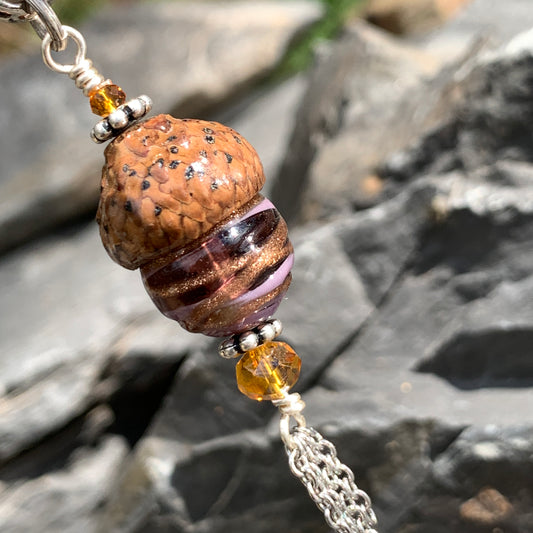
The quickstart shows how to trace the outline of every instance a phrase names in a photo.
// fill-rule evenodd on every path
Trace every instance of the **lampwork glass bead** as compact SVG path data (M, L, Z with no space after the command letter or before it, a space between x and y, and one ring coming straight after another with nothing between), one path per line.
M298 381L301 365L301 360L291 347L287 344L282 342L268 342L245 353L236 366L237 385L240 391L247 396L258 401L281 399L288 390Z
M265 181L262 164L254 148L235 131L218 123L159 115L128 128L108 146L102 176L100 201L97 215L102 241L109 255L122 266L132 269L140 267L145 287L159 310L189 331L219 337L242 333L264 323L276 311L290 283L293 254L286 224L272 204L258 193ZM116 111L107 118L111 125L120 114Z
M111 83L107 83L96 87L89 92L89 101L92 112L97 115L105 118L114 111L126 101L126 95L120 87Z
M216 337L230 335L251 329L273 315L282 300L291 280L290 272L293 264L293 249L288 237L287 226L271 202L259 195L242 209L239 213L187 248L152 261L140 268L145 287L158 309L166 316L177 321L187 330Z

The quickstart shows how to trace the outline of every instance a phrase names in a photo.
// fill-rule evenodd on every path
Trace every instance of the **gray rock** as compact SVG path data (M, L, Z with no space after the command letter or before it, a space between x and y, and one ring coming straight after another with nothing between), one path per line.
M429 45L412 41L409 46L362 24L352 25L341 39L320 54L300 109L291 143L292 149L288 154L272 194L288 219L307 220L333 216L341 212L364 208L397 193L388 177L403 181L417 176L449 171L457 168L478 169L481 165L509 160L523 161L530 142L528 125L531 119L527 107L529 79L528 53L530 37L524 36L514 44L508 44L509 52L487 53L515 33L503 29L493 41L479 41L487 29L483 22L473 28L477 12L483 9L492 15L488 1L473 2L474 12L465 16L470 21L469 38L460 40L461 52L443 57ZM518 30L532 25L522 20L514 26ZM507 11L526 5L519 1Z
M179 332L179 327L158 314L143 289L138 273L125 271L113 263L102 248L95 223L79 231L48 239L8 255L0 265L0 352L2 415L0 419L0 458L4 461L80 415L95 401L105 399L131 375L140 352L151 353L154 366L161 357L177 361L194 345L193 336ZM110 364L114 370L111 389L108 381L101 382L104 371ZM143 323L150 323L153 337L148 351ZM167 340L169 327L167 322L176 329L172 341ZM130 332L136 324L135 333Z
M295 231L296 260L294 285L279 313L286 326L283 336L304 357L304 371L299 387L306 404L305 419L336 444L340 458L353 469L359 486L371 493L383 533L460 533L527 532L532 520L531 469L532 386L533 290L531 157L527 153L529 96L521 85L529 83L530 35L525 35L495 54L463 63L458 80L459 94L447 95L443 88L455 68L450 65L435 84L437 97L424 108L430 118L402 124L425 126L434 120L433 138L425 134L420 144L434 158L410 158L405 150L394 168L390 161L386 197L375 207ZM12 254L0 266L4 306L0 340L10 352L22 346L18 363L0 358L7 412L17 408L16 397L41 386L49 376L79 368L70 388L80 387L78 397L66 389L70 406L59 406L46 396L39 406L35 395L29 403L37 428L33 436L24 421L26 410L4 427L9 457L54 430L64 431L72 448L100 439L107 422L96 420L85 441L64 427L66 421L89 410L92 404L114 400L120 392L150 391L142 376L156 388L159 379L148 367L150 362L170 379L179 366L170 392L135 450L120 466L121 474L102 512L91 516L90 528L101 533L267 531L327 532L328 528L301 485L290 476L278 432L279 419L270 406L249 401L235 388L233 363L217 357L215 342L199 343L189 334L165 341L170 325L158 322L137 281L107 261L92 230L43 242L33 259L28 248ZM10 491L17 476L34 491L26 477L41 478L33 461L25 475L21 456L0 470L0 478ZM38 302L57 302L57 293L71 282L79 294L64 297L64 305L45 318ZM54 324L59 324L73 351L53 351ZM343 132L338 106L333 108L330 131ZM90 269L81 274L79 262L90 256ZM37 346L49 347L48 358L39 359ZM481 126L489 124L503 128L500 136ZM492 150L481 151L477 132ZM63 530L69 527L76 520L65 518ZM99 309L99 316L89 317L89 309ZM415 83L414 95L427 85ZM410 163L414 175L402 174ZM19 340L5 341L13 332ZM40 448L27 452L33 459ZM30 319L36 331L27 332ZM52 275L61 271L61 283ZM54 495L43 489L44 499Z
M295 235L295 265L293 271L293 281L289 290L287 301L280 308L277 314L284 326L283 336L303 359L303 369L299 389L305 388L313 383L327 365L344 347L350 340L352 336L365 322L375 309L362 280L352 266L343 248L343 244L332 227L325 227L312 233L302 231ZM327 331L328 335L317 335L316 331Z
M430 213L428 209L437 191L433 183L424 183L417 187L400 194L385 205L376 207L345 218L339 223L335 224L345 250L363 281L367 295L375 305L379 305L401 275L406 265L416 253L420 235L426 227Z
M285 457L278 439L265 439L261 433L248 432L208 441L199 446L184 446L172 440L154 436L160 424L156 424L154 435L143 440L137 449L132 462L128 463L116 495L101 522L99 532L162 531L221 532L229 529L238 532L250 530L264 532L271 531L273 526L283 531L290 530L297 518L299 532L326 531L325 526L318 526L319 512L306 497L296 502L292 496L294 490L303 490L288 472Z
M526 532L530 527L532 517L532 497L530 484L531 468L531 425L525 424L504 428L493 425L467 429L435 460L432 473L423 489L419 502L408 519L409 525L403 530L417 533L425 531L448 531L452 528L469 533L493 530L497 528L512 532ZM446 525L443 529L436 525L444 521Z
M72 533L81 531L88 533L95 531L97 517L102 504L108 497L113 488L114 478L118 473L127 451L127 446L121 437L115 436L106 438L93 449L81 449L71 458L67 467L59 471L52 471L24 482L16 482L4 487L0 494L0 528L7 533L39 532L46 533Z
M91 58L103 73L109 75L132 96L148 93L154 99L156 112L173 112L178 116L197 114L244 91L271 71L281 58L292 40L320 16L321 12L317 4L303 0L287 2L191 2L173 2L110 8L81 28L86 38ZM9 132L2 142L0 154L1 167L0 172L0 252L71 219L91 213L96 206L101 164L101 147L92 146L88 136L96 117L91 118L87 103L68 79L46 69L38 54L5 62L0 70L0 121Z
M472 0L461 9L456 16L445 25L428 35L424 35L412 40L413 44L441 57L445 61L454 62L462 55L478 40L487 40L492 47L498 46L510 40L518 34L527 30L533 26L533 17L528 0L509 0L504 3L493 0Z
M383 167L382 176L404 181L426 175L460 169L483 172L482 168L511 161L528 163L532 160L530 148L532 140L530 125L532 118L532 101L529 89L532 79L533 49L533 33L530 31L520 35L496 51L482 54L457 76L450 91L457 95L449 113L407 150L391 156ZM493 180L498 166L487 171Z
M433 498L431 509L443 512L442 492L437 486L431 499L423 497L432 474L434 449L446 444L461 428L469 426L529 424L533 398L530 389L533 367L528 354L533 330L532 300L533 280L530 267L527 271L518 266L530 262L530 226L533 196L529 190L492 189L488 195L485 186L465 184L459 193L453 179L449 184L452 193L446 219L427 229L420 239L416 259L410 258L401 277L351 347L333 363L320 382L328 391L337 390L348 404L340 410L338 422L331 421L331 407L320 407L319 423L333 424L341 442L353 438L353 428L371 424L364 434L373 434L373 427L404 427L405 437L383 441L375 446L392 446L407 462L394 465L394 457L383 456L378 464L371 464L367 476L381 520L382 531L395 531L409 523L416 523L417 509ZM454 521L461 501L455 501L454 514L446 518L444 530L458 530L464 523ZM423 528L412 531L437 531L445 517L435 515ZM311 408L326 401L322 392L312 391L308 404ZM415 454L412 440L421 432L425 436ZM381 475L395 473L386 484ZM464 499L474 497L476 493L466 491ZM442 187L446 181L441 177L437 183Z
M375 175L375 168L385 155L406 145L410 139L416 138L416 128L405 128L405 121L412 116L409 112L399 116L398 107L424 79L434 73L438 63L433 58L407 46L366 24L360 22L349 27L340 39L322 50L311 76L309 88L302 101L291 141L291 149L287 155L273 190L273 197L284 215L290 220L302 219L307 220L371 205L383 194L383 184Z

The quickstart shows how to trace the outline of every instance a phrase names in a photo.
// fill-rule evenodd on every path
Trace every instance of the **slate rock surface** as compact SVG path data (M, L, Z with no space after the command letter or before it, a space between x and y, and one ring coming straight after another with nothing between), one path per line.
M485 41L492 47L497 47L510 40L517 35L530 29L533 25L533 15L528 0L513 0L503 3L496 0L471 0L446 24L432 32L409 38L409 41L415 43L426 51L437 55L446 62L454 62L468 50L477 41Z
M355 209L366 208L390 196L389 184L381 179L380 164L394 152L403 150L419 140L427 133L461 116L457 106L476 107L485 82L485 105L489 105L491 91L490 78L498 75L479 68L481 79L474 81L473 66L482 50L488 52L508 43L516 36L533 26L533 15L526 0L517 0L504 5L488 0L474 0L466 5L448 24L423 37L400 40L360 22L348 25L343 36L320 51L291 139L292 150L286 155L277 181L273 187L273 197L287 218L302 221L326 218ZM521 92L527 99L527 68L517 70L509 80L499 75L500 83L506 86L500 95L506 103L504 90L513 90L515 100ZM479 145L472 152L472 157L481 146L481 154L491 150L484 144L486 135L496 135L496 129L486 127L479 137ZM450 140L449 150L435 158L434 170L442 171L455 144ZM477 121L472 109L464 112L466 120ZM432 150L438 152L440 148L428 145L426 156L432 160ZM471 76L470 85L459 77ZM470 100L465 101L465 93L470 91ZM499 98L494 91L492 97Z
M307 241L320 245L325 233L341 236L345 244L335 256L330 249L314 262L349 261L350 238L357 242L363 232L370 238L391 231L391 241L403 233L412 239L402 243L403 256L397 256L394 249L380 248L383 263L397 265L393 275L362 283L369 297L377 293L375 309L360 298L352 315L363 315L364 320L354 321L346 345L332 355L323 351L317 366L312 348L300 347L306 369L308 363L323 370L305 395L307 419L335 442L342 457L354 470L360 484L371 492L383 531L427 531L443 522L440 514L425 516L422 521L417 510L426 502L428 509L450 509L445 527L469 527L469 518L461 519L461 505L489 483L514 505L522 505L519 495L530 489L525 477L507 477L504 469L472 472L474 489L463 488L460 496L442 490L432 476L452 443L468 428L515 427L515 433L527 443L530 436L522 426L532 422L531 363L528 359L533 315L531 272L513 282L506 265L498 260L500 246L511 246L523 256L529 254L531 206L525 206L501 228L499 217L508 207L491 205L491 194L485 194L486 212L477 212L482 202L450 206L447 221L436 223L432 211L432 202L453 190L453 178L414 183L402 196L336 224L306 234ZM276 417L267 406L255 406L226 388L234 370L208 359L209 354L188 361L179 371L171 394L148 436L142 440L129 467L134 472L142 471L152 482L136 492L144 506L136 522L124 522L141 503L123 498L134 474L125 476L101 527L103 531L141 531L148 523L156 531L166 531L170 524L178 524L183 531L221 531L232 527L240 531L275 523L287 530L307 531L301 509L306 509L306 493L294 485L294 500L285 503L287 482L281 447L276 448ZM499 246L476 267L482 274L454 272L451 268L458 249L471 247L479 236L461 231L464 217L482 218L487 230L500 232ZM334 312L343 301L315 276L309 289ZM440 248L439 259L423 269L414 258L432 254ZM337 283L346 288L357 269L339 273ZM357 253L359 264L378 260L374 251ZM446 483L462 484L459 466L446 479ZM202 420L202 432L191 434L195 420ZM315 329L329 332L317 315ZM305 259L294 271L305 277ZM270 461L270 476L262 470L265 461ZM315 526L320 531L321 518L314 513ZM395 227L383 213L394 213ZM513 191L516 209L521 191ZM261 436L261 425L269 421L265 435ZM168 509L172 504L173 512L161 514L157 509ZM512 524L521 524L524 519L520 513ZM486 285L486 278L494 282L492 290ZM304 374L302 385L305 391L308 375ZM296 345L287 329L286 339ZM457 228L452 238L447 228ZM279 518L279 509L284 507L284 518ZM236 518L239 506L246 510Z
M293 230L296 255L293 284L278 314L286 326L282 336L304 359L303 373L297 388L306 403L305 419L335 444L340 458L353 469L359 486L370 493L379 519L379 533L495 533L528 533L533 519L532 461L533 365L530 348L533 337L533 169L529 151L531 102L528 92L533 53L533 36L526 32L496 48L472 48L463 60L450 62L401 48L410 87L401 98L370 98L371 109L384 108L381 116L398 117L404 103L407 114L388 134L402 137L385 143L388 122L384 120L383 147L373 169L382 189L370 201L348 196L350 172L334 186L327 165L315 165L342 135L355 154L361 134L349 117L364 117L364 98L347 114L341 109L346 87L362 83L350 69L318 91L319 75L311 73L309 90L322 96L314 119L324 133L291 146L286 163L298 146L304 147L301 180L331 194L308 217L315 220ZM3 256L0 262L0 365L3 391L0 400L0 529L15 532L87 531L91 533L183 532L193 533L289 531L311 533L330 531L302 486L290 474L278 431L279 416L269 404L251 402L235 387L234 362L218 358L214 341L185 333L154 311L136 275L114 266L100 246L95 225L74 225ZM278 101L285 101L289 123L297 100L289 84L251 102L235 121L279 113ZM396 44L362 26L355 30L357 42L377 55L382 42L384 86L398 73L391 58ZM432 87L416 121L405 103L428 90ZM287 192L296 203L301 198L287 173ZM353 166L354 183L371 168ZM280 168L281 148L273 153L269 165ZM334 53L348 58L353 49L341 51L347 33ZM415 56L432 69L422 75ZM271 124L262 142L273 137Z
M459 75L449 90L456 93L453 115L435 126L408 150L391 158L385 166L384 173L402 181L437 172L459 169L469 172L476 170L493 173L488 179L495 181L499 180L497 170L492 170L498 163L510 165L514 162L530 163L532 159L531 149L532 135L530 125L532 117L530 87L532 80L532 69L531 44L533 40L533 31L518 36L502 47L497 54L486 52L461 80Z
M319 53L316 67L311 74L309 87L303 99L291 138L291 150L287 153L272 193L275 203L289 220L307 221L370 206L383 197L383 184L374 171L385 155L406 145L410 139L416 138L417 128L405 128L405 122L410 119L410 113L399 114L398 108L405 109L405 101L424 80L434 74L440 63L432 56L403 44L379 30L362 22L356 22L347 28L344 35ZM416 112L424 114L425 103Z
M0 492L0 528L7 533L19 533L31 531L64 532L72 533L81 531L89 533L94 530L94 516L99 513L103 502L108 498L113 488L113 477L117 475L128 450L126 442L119 436L108 436L94 448L88 447L78 449L63 469L42 474L23 483L16 483Z

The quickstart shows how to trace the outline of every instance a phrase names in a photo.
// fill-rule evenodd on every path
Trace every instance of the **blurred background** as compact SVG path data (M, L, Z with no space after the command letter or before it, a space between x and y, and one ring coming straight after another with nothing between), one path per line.
M57 0L52 4L63 22L80 28L88 43L88 58L131 97L146 93L154 100L154 112L222 121L248 138L262 157L268 179L264 189L290 224L296 257L291 288L277 315L285 323L283 337L303 359L302 375L296 389L304 395L307 421L330 439L374 502L380 533L529 533L533 530L533 18L532 0L435 0L93 1ZM41 62L39 38L25 25L0 22L0 399L0 532L5 533L270 532L325 533L329 530L301 484L291 476L278 434L278 416L272 406L250 401L236 390L234 364L217 356L217 341L186 332L154 310L137 273L124 270L107 258L94 223L103 155L88 135L97 118L68 77L49 71Z

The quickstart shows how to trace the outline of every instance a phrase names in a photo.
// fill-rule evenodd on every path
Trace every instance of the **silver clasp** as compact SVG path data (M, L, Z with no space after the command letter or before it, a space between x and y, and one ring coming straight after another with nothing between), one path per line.
M0 19L6 20L12 22L29 22L42 40L49 34L51 41L51 48L55 51L60 51L66 48L67 35L59 19L49 4L53 0L26 0L22 1L0 0Z
M34 15L27 12L23 7L24 1L17 2L2 0L0 0L0 20L6 20L12 22L25 22L30 20Z

